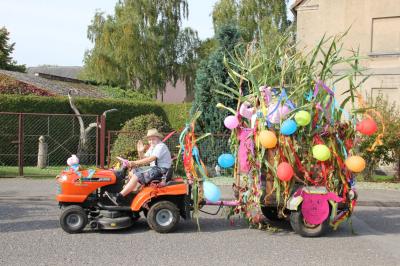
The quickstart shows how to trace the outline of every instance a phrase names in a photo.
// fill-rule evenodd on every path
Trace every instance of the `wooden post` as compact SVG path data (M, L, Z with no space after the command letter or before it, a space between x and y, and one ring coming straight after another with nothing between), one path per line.
M48 149L48 145L45 140L45 138L44 136L40 136L39 138L38 157L37 167L41 169L46 168L47 166L47 159Z

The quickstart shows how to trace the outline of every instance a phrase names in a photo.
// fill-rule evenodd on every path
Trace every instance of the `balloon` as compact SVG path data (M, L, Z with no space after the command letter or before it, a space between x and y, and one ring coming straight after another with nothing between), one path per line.
M232 115L229 116L227 116L224 120L224 124L226 128L231 129L231 130L235 128L239 125L239 121L237 117Z
M229 168L233 166L235 162L235 159L233 155L231 154L223 154L219 156L218 160L218 164L223 168Z
M356 130L365 135L369 135L367 136L374 134L377 130L377 125L373 119L369 118L367 118L357 123L356 128Z
M346 167L351 171L357 173L361 172L365 169L366 165L365 161L362 157L358 156L351 156L347 158L345 162Z
M291 120L285 120L282 124L280 130L281 134L286 135L290 135L294 133L297 129L297 125L295 121Z
M267 130L262 130L259 134L259 140L261 144L264 148L273 148L276 146L277 142L277 138L274 132Z
M204 196L208 201L215 202L219 200L221 195L221 191L220 191L219 187L212 183L208 181L204 181L203 184L203 190Z
M274 110L276 107L276 103L272 103L268 108L268 117L267 117L270 122L276 124L280 122L280 120L285 118L290 112L290 110L288 106L287 105L279 106L274 112ZM272 114L270 113L273 112Z
M312 150L313 156L316 159L320 161L325 161L329 159L331 155L329 148L326 145L320 144L313 146Z
M309 124L311 120L311 116L309 112L303 110L298 112L295 115L295 120L297 124L301 126L305 126Z
M277 174L278 178L282 181L289 181L292 179L294 172L292 167L289 163L285 162L283 162L279 164L277 168Z

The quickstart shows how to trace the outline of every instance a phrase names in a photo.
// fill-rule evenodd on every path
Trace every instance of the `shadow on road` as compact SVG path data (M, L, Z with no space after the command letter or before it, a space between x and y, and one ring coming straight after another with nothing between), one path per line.
M50 219L46 220L24 221L19 221L3 223L0 224L0 233L17 232L35 231L42 230L54 229L59 227L59 225L58 220L54 219Z

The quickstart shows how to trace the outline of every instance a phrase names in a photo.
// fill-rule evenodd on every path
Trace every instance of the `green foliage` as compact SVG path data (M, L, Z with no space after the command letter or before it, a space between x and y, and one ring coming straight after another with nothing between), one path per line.
M179 79L185 80L189 89L193 82L194 71L197 62L195 50L199 45L197 33L190 29L181 29L182 18L187 18L188 10L187 0L124 0L117 3L115 9L115 15L106 17L100 12L96 13L88 30L88 37L94 44L94 48L86 53L84 75L86 79L125 88L132 88L153 96L159 91L163 91L168 80L174 83Z
M26 66L24 65L17 65L17 61L13 60L12 59L11 55L12 55L14 49L15 43L9 43L9 33L5 27L1 27L3 28L0 28L0 69L3 69L12 71L25 72L26 70Z
M199 62L203 61L201 60L206 60L210 54L218 48L218 43L216 39L214 38L207 38L207 39L203 41L202 40L200 45L197 50L197 51Z
M154 114L147 114L145 115L141 115L127 121L121 129L122 133L120 133L117 139L113 145L111 152L111 160L114 161L116 156L121 156L125 158L133 159L137 159L137 155L136 144L138 140L143 139L148 129L155 128L160 132L168 132L171 130L168 125L163 119L159 117ZM124 132L131 132L129 133L123 133Z
M235 108L236 104L234 100L222 96L214 92L221 87L221 84L228 86L234 86L234 85L229 77L224 61L225 56L229 56L229 53L233 52L234 45L238 43L240 36L236 26L226 25L219 29L217 37L219 47L212 53L210 55L207 60L202 61L197 71L195 85L195 98L193 104L192 111L193 115L197 111L202 111L202 118L198 124L202 132L221 133L227 131L222 122L227 114L227 112L219 110L216 107L217 103L222 103L226 106Z
M138 102L143 101L154 101L154 99L149 95L135 91L131 89L124 89L117 87L108 86L102 85L103 86L99 86L99 90L104 93L108 96L114 99L119 99L130 100Z
M363 157L366 161L366 170L364 176L365 180L371 180L374 175L374 171L381 163L386 165L395 163L397 167L397 178L400 178L400 158L400 135L399 131L400 125L400 111L395 101L390 103L386 97L385 99L381 93L374 99L368 98L368 105L372 106L377 112L381 114L385 128L385 131L383 141L383 145L377 146L375 150L371 152L369 149L376 139L376 135L382 131L381 119L372 113L374 119L377 123L379 127L378 133L371 136L364 136L360 149Z
M100 115L106 110L116 108L119 112L110 113L107 117L107 130L119 130L126 121L140 115L152 113L160 117L169 124L170 128L179 129L184 126L191 106L190 104L162 104L154 102L138 102L118 100L104 99L76 98L76 105L82 114L95 114ZM67 97L49 97L27 96L0 95L0 112L15 112L38 113L60 113L73 114L68 101Z
M242 37L245 42L249 42L254 39L268 42L272 36L277 34L279 32L284 32L289 27L290 23L287 18L287 6L286 1L280 0L220 0L214 7L212 15L213 19L214 29L217 31L222 25L229 24L237 25L242 33Z

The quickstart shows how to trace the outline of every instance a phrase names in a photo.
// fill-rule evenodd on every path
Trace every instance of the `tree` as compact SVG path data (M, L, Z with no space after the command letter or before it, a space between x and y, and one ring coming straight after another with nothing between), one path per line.
M215 92L215 90L220 89L222 84L226 85L230 87L235 87L235 86L229 76L224 62L224 58L233 52L234 46L240 41L240 35L236 26L232 25L224 25L219 28L216 37L219 46L215 51L211 53L207 59L202 61L196 73L195 88L195 97L192 108L192 112L201 111L202 115L201 123L199 125L202 131L205 132L219 133L226 132L223 122L227 112L216 108L217 103L221 103L226 106L236 108L236 104L234 100L222 96Z
M374 100L370 99L368 103L369 105L374 107L377 112L382 116L385 129L384 137L382 141L382 145L377 146L373 151L368 150L375 141L377 135L369 136L365 136L361 145L360 150L362 153L363 158L365 158L367 167L366 166L366 171L364 176L366 180L370 180L379 164L384 164L386 165L394 163L397 168L397 178L400 179L400 135L399 131L400 125L400 112L395 101L391 105L386 97L385 99L380 93ZM381 118L377 116L372 117L378 122L379 128L379 132L381 132L382 128L380 124Z
M9 33L5 27L1 27L3 28L0 28L0 69L3 69L11 71L25 72L26 70L26 66L24 65L17 65L16 61L12 59L11 55L14 50L15 43L9 43Z
M87 155L88 153L90 143L89 142L89 133L95 128L99 127L101 126L96 123L90 123L85 129L85 123L78 108L76 107L74 98L72 94L73 90L69 90L68 95L70 106L76 115L76 117L78 120L80 132L78 148L77 154L80 159L81 163L85 164L87 163L89 159ZM117 111L117 109L110 109L103 112L102 116L104 116L104 120L106 118L107 114L113 112Z
M287 18L287 1L283 0L220 0L215 6L212 14L213 18L214 29L218 30L219 26L229 23L237 24L242 34L242 37L245 42L249 42L255 39L267 41L275 34L285 31L291 23Z
M87 78L111 85L117 85L124 88L132 88L144 92L150 92L154 96L159 90L163 90L168 81L175 83L179 79L185 79L190 90L197 61L195 51L199 44L197 33L190 29L181 29L182 18L187 18L188 12L187 0L121 0L116 4L115 15L105 17L103 13L96 13L88 30L88 37L94 44L94 48L85 54L85 68L84 73Z

